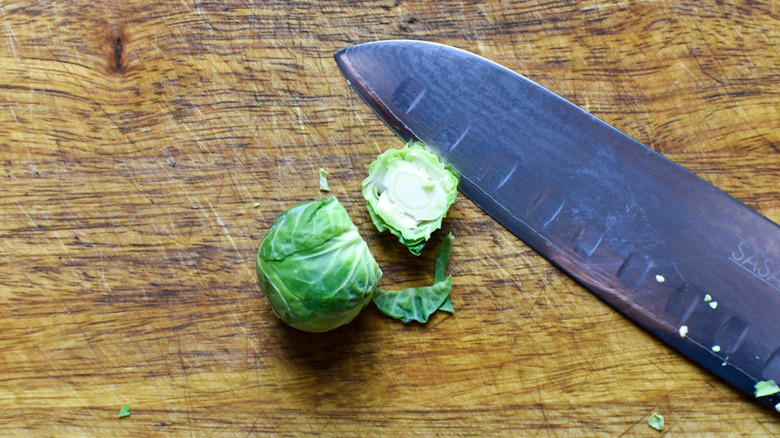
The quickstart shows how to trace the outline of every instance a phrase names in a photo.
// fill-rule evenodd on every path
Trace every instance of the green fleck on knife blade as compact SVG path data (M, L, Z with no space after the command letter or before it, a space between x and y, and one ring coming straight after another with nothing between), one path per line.
M780 388L772 379L767 381L761 381L757 382L754 386L755 390L755 397L763 397L775 394L780 392Z

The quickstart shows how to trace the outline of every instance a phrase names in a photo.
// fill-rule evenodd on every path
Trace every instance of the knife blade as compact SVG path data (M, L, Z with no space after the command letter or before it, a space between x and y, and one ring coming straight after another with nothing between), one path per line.
M404 141L420 140L461 174L460 191L526 243L610 305L671 346L751 396L757 382L780 379L780 226L649 148L536 83L481 56L430 41L377 41L345 48L335 54L337 64L354 89L380 119ZM780 412L780 393L757 398L762 403Z

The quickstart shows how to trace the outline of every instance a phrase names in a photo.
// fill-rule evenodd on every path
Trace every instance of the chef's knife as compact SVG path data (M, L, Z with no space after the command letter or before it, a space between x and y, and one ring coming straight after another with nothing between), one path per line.
M338 66L359 95L390 128L405 141L420 140L461 173L461 191L513 233L598 296L656 336L753 397L755 383L780 379L780 226L647 147L530 80L480 56L448 46L418 41L384 41L348 47L335 54ZM761 402L780 412L780 394L758 397Z

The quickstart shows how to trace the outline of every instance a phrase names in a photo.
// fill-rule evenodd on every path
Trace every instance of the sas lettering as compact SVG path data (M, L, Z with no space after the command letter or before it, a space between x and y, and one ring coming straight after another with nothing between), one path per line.
M779 291L780 291L780 264L775 259L762 255L760 251L753 249L747 242L740 242L735 250L728 259L756 277L760 279Z

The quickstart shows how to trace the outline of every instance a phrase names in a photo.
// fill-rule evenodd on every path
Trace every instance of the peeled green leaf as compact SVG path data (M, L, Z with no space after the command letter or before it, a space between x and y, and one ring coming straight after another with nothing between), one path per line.
M445 300L439 308L438 310L439 310L454 314L455 310L451 301L449 294Z
M453 237L452 233L448 233L444 238L437 249L437 253L434 260L434 283L439 282L444 280L446 275L446 269L449 261Z
M397 237L413 254L418 255L433 232L441 227L442 221L450 207L456 199L459 176L455 170L439 161L437 156L427 151L420 142L412 142L400 149L391 149L379 155L369 168L369 176L362 182L362 193L367 202L367 208L374 224L380 232L388 230Z
M406 323L413 320L423 323L427 322L428 318L441 306L449 295L452 284L452 277L448 276L445 280L426 287L410 288L399 291L388 291L378 288L374 294L373 301L382 313Z
M118 418L122 418L127 417L131 415L130 406L129 404L124 404L120 409L118 414Z
M273 310L280 319L292 327L311 332L321 332L333 329L352 321L370 301L373 293L381 278L382 272L343 206L333 196L319 200L298 204L280 215L264 238L259 248L256 263L258 281Z
M409 288L399 291L388 291L381 289L377 289L372 299L382 313L406 323L413 320L423 323L427 322L431 314L438 310L455 313L450 297L450 293L452 285L452 277L444 275L448 264L453 236L450 232L443 240L438 249L434 261L434 282L432 286Z
M434 284L443 281L446 275L446 268L449 262L451 248L451 244L453 237L452 233L448 233L439 245L434 261ZM448 296L439 308L440 310L451 313L455 313L455 311L448 292Z
M649 417L648 424L649 426L656 430L661 431L663 430L665 425L664 418L661 414L654 413Z
M329 174L329 172L322 168L320 168L319 173L319 187L321 191L330 191L329 187L327 177Z
M780 387L772 380L768 380L766 381L760 381L755 384L755 397L763 397L775 394L780 392Z

